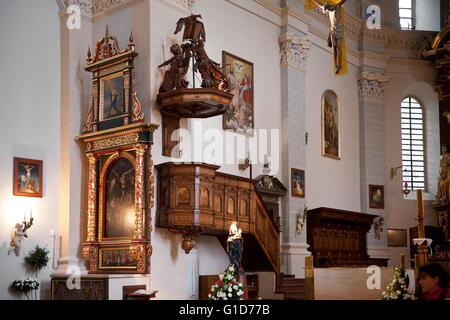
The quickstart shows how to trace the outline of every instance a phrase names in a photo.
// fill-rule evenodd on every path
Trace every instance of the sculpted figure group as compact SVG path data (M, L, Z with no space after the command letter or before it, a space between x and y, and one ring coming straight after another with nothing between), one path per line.
M222 73L220 65L209 58L204 48L204 43L206 40L206 35L203 23L197 19L202 15L191 15L187 17L179 19L174 34L178 33L184 28L182 41L188 41L181 45L175 44L171 46L170 50L173 56L158 67L171 66L165 73L164 78L159 90L160 93L170 91L174 89L178 89L187 88L189 84L185 77L189 69L189 65L192 58L194 59L193 72L199 72L202 78L201 88L214 88L228 93L228 84L225 75Z

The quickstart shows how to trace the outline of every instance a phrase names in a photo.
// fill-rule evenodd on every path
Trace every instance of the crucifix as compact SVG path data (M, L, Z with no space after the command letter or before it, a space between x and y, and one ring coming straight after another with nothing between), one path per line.
M323 13L328 15L330 21L330 25L328 39L328 46L333 48L334 63L335 69L335 74L338 75L344 67L343 62L343 47L344 35L343 14L344 16L343 6L346 0L331 0L327 2L323 3L318 0L309 0L316 6L321 8ZM309 4L310 9L313 5Z

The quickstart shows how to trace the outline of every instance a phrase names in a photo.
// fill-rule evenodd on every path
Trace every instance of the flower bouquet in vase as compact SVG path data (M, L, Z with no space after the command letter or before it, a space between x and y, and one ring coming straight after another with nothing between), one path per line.
M381 300L415 300L416 298L408 287L409 283L409 278L404 269L402 265L400 268L396 267L394 271L394 278L392 282L387 286L386 290L381 293Z
M29 301L31 296L27 295L34 290L37 290L39 287L39 280L32 278L28 277L20 280L14 280L11 285L11 288L16 291L20 293L24 293L26 296Z
M219 274L219 279L211 288L208 297L211 300L245 300L243 299L248 296L246 291L245 293L243 284L239 282L238 277L238 273L235 269L235 265L230 264L227 269L223 272Z

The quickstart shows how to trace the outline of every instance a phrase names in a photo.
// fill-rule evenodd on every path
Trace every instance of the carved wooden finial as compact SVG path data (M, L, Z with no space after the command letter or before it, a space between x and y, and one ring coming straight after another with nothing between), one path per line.
M105 38L107 38L109 37L109 25L108 24L106 25Z
M130 38L129 39L129 43L131 44L135 43L134 42L133 32L131 30Z
M88 47L87 57L88 55L88 60L91 60L91 53L90 44Z

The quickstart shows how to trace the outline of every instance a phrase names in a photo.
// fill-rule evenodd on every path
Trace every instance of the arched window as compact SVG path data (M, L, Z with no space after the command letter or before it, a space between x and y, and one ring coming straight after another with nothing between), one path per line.
M401 29L404 30L413 30L414 28L413 11L413 7L412 0L399 0L399 14Z
M403 177L403 185L408 184L407 190L425 189L424 158L424 128L423 109L417 100L411 97L406 97L401 104L401 122L402 144L402 155Z

